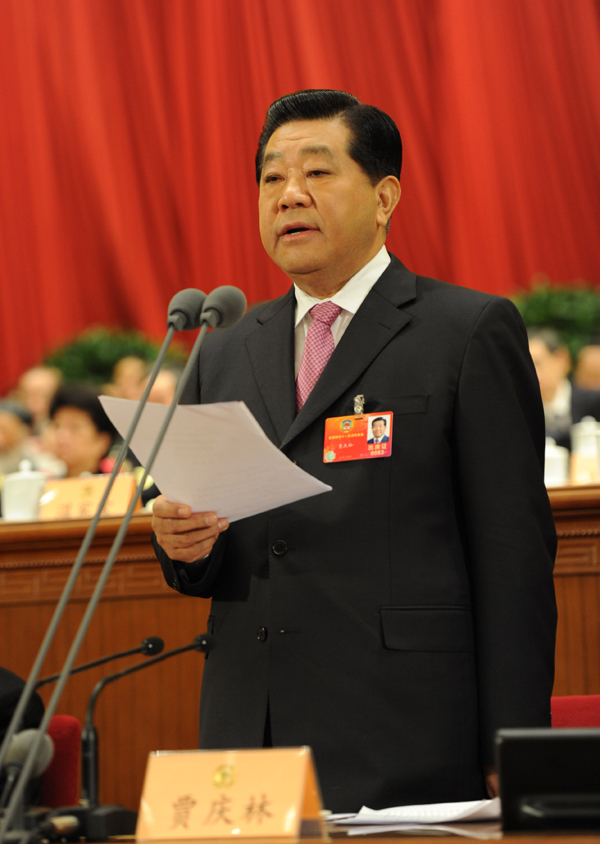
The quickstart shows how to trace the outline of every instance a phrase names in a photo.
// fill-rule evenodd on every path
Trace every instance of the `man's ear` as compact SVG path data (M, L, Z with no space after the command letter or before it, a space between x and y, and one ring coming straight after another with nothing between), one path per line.
M378 224L383 227L386 227L391 217L394 210L400 199L401 191L401 187L398 179L392 175L388 175L381 180L376 187L378 200L377 215L376 219Z

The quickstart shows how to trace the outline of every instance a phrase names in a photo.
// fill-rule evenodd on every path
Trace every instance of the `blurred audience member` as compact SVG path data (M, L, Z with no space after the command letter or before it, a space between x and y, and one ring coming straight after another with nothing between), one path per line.
M37 366L28 370L21 376L14 396L24 408L31 414L33 421L33 429L36 434L41 434L48 419L49 408L51 399L61 383L62 373L56 367Z
M142 396L144 382L147 372L147 362L140 357L131 355L120 359L114 366L112 380L109 384L104 385L103 392L111 396L122 398L138 400Z
M596 390L600 390L600 342L582 347L578 355L574 374L574 381L581 389Z
M66 384L58 389L51 403L49 412L51 423L48 430L47 443L57 457L66 464L66 477L77 477L85 472L95 474L111 470L103 461L111 448L115 435L115 430L103 409L96 393L92 388L84 385Z
M170 405L174 397L178 382L182 372L173 367L167 366L160 370L148 396L148 402L158 403L166 405ZM146 386L148 379L144 381L144 387Z
M32 416L27 410L16 402L9 400L0 400L0 475L6 474L17 471L21 460L26 459L33 459L26 445L32 429Z
M586 416L591 416L600 421L600 391L585 390L571 383L568 377L571 367L571 359L568 349L557 332L549 328L537 328L529 331L529 347L537 373L544 407L546 426L546 434L554 439L558 445L570 447L570 426Z

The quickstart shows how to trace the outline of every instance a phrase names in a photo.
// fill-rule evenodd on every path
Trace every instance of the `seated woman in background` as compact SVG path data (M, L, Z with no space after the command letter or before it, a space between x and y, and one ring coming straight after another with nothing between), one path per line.
M111 467L105 461L115 438L116 432L101 405L96 392L86 385L66 384L58 388L51 402L49 412L50 424L46 439L47 446L66 466L66 477L77 477L83 473L95 474L110 471Z

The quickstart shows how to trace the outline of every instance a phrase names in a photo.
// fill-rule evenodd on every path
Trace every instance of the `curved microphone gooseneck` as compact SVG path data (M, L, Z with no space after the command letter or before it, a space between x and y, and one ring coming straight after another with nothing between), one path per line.
M138 647L100 658L73 668L70 672L70 676L102 665L111 661L140 653L145 656L154 656L160 654L164 648L164 641L159 637L152 636L144 639ZM60 674L54 674L38 681L35 687L37 689L49 683L54 682L60 678Z
M81 762L82 804L91 808L98 806L99 782L98 738L96 729L94 725L94 712L97 699L101 691L110 683L129 675L187 651L194 650L205 653L212 649L213 645L212 637L207 634L201 634L194 639L192 643L169 651L143 662L139 663L107 676L98 681L93 690L89 700L86 712L86 718L81 737Z

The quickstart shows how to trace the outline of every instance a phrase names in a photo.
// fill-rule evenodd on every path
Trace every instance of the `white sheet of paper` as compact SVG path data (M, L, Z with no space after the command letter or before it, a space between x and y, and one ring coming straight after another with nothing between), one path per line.
M231 522L331 490L330 486L321 482L290 461L268 438L243 401L198 405L183 405L177 407L150 473L162 493L170 501L189 504L194 512L214 511L220 517L225 517ZM165 405L149 403L145 408L131 443L131 449L142 465L146 464L157 435L168 409ZM100 400L111 421L122 436L126 434L138 405L137 401L102 396Z
M474 826L468 826L470 822L447 824L398 824L358 826L352 826L347 831L347 837L371 836L380 833L387 834L396 831L404 833L413 831L420 835L424 833L439 832L475 840L496 840L502 838L501 823L497 822L478 823Z
M345 825L388 824L408 823L413 824L436 824L457 821L494 820L500 818L501 807L499 798L471 801L403 806L380 810L372 810L364 806L357 814L351 817L341 816L338 822Z

